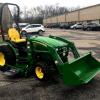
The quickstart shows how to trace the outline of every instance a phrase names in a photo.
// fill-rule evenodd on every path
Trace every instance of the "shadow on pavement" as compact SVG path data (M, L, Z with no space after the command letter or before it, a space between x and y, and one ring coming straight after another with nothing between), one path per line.
M0 87L0 100L99 100L100 96L99 93L100 95L100 79L94 78L96 79L92 80L93 81L85 85L77 87L73 87L63 86L65 85L60 83L52 84L52 82L47 84L48 83L42 83L42 84L39 82L32 79L28 79L17 82L14 83L6 86Z

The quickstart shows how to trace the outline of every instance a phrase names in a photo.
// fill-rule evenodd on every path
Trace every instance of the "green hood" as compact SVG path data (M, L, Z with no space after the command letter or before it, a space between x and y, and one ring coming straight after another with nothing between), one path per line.
M44 37L40 36L33 36L30 38L31 41L35 41L43 43L50 46L55 47L66 46L68 44L60 40L55 39L48 37L46 37L42 36Z

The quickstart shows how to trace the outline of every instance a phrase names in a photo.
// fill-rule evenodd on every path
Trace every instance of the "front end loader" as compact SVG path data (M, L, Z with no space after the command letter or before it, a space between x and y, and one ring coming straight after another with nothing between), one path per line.
M91 54L91 52L87 53L82 56L81 57L77 50L73 42L69 41L69 40L54 36L45 37L35 36L36 37L32 37L31 40L35 47L34 50L36 49L37 56L34 58L38 58L38 59L40 63L38 64L36 64L40 66L40 77L46 77L46 79L49 79L51 77L55 77L56 73L58 73L60 78L61 78L66 85L68 85L72 86L84 84L88 83L91 79L95 77L96 74L100 72L100 62L97 61ZM36 76L39 80L43 80L37 76L38 74ZM41 62L45 64L43 64L41 66ZM48 69L45 69L45 65L46 67ZM45 72L46 71L48 72Z
M0 44L0 69L4 74L8 76L13 77L17 75L24 76L26 77L30 75L33 75L35 79L37 79L40 81L46 82L47 81L53 80L56 78L54 77L61 78L66 85L69 85L74 86L88 83L91 79L95 77L100 71L100 62L97 61L91 54L92 53L88 53L82 56L81 57L75 46L73 42L72 42L67 39L62 38L55 36L47 36L49 37L41 36L33 36L29 37L26 33L26 39L21 36L20 31L18 24L19 12L19 7L15 4L5 3L4 5L3 3L0 9L0 29L2 41ZM4 9L5 5L7 8L9 5L13 5L17 7L17 20L15 21L17 26L17 28L11 27L13 26L12 23L14 21L9 20L11 21L9 25L8 24L4 24L2 23L6 21L2 21L4 12L5 11ZM7 25L6 30L3 30L6 28L2 28L6 25ZM7 17L8 19L13 17ZM9 16L11 14L10 12Z

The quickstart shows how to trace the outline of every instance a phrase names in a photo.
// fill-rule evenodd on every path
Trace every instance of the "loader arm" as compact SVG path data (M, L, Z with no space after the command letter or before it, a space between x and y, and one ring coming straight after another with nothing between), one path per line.
M72 51L74 55L74 58L76 58L80 57L80 53L79 55L78 51L73 42L72 42L67 39L62 38L55 36L51 36L51 35L48 37L62 41L66 43L68 43L68 47L71 48Z

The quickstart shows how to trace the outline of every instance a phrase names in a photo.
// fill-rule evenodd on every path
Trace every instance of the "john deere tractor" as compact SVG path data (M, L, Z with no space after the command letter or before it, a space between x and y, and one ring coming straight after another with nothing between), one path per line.
M62 79L63 82L67 85L72 85L72 86L84 84L88 83L100 70L100 62L99 62L94 58L92 57L91 53L87 53L82 56L79 54L73 42L70 41L66 39L60 38L62 37L50 36L46 37L42 36L33 36L29 37L26 33L26 38L22 38L19 30L20 30L17 23L18 23L19 13L19 7L15 4L5 3L1 5L0 10L0 26L1 36L2 40L0 44L0 69L5 75L9 76L13 76L18 75L28 77L26 76L32 75L37 79L40 81L46 82L47 81L52 80L56 77ZM17 28L14 28L13 25L8 24L3 24L3 22L5 23L5 20L2 21L4 12L5 10L4 11L5 6L8 7L11 5L16 6L17 10L16 19L15 23L16 21ZM4 27L7 25L8 25L6 31L4 31ZM9 15L11 14L9 10ZM13 17L8 17L11 18Z

